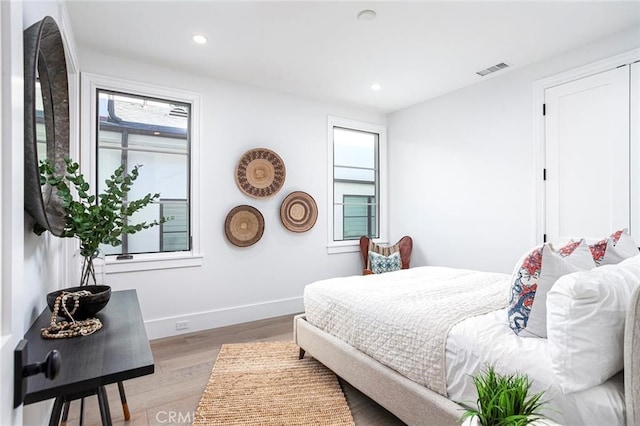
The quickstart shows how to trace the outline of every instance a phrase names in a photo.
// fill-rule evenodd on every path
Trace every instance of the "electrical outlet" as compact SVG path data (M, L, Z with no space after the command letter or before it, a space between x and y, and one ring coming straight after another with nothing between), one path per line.
M176 330L181 330L188 329L189 327L189 321L183 320L185 321L177 321L176 324Z

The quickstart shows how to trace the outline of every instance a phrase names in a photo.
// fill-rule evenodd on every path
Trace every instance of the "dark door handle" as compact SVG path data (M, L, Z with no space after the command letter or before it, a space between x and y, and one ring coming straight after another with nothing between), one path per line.
M14 409L22 404L27 390L27 377L43 373L47 379L54 380L57 376L61 367L61 354L56 350L50 351L43 362L38 362L31 364L26 364L28 361L27 340L22 339L18 344L14 352Z
M27 377L43 373L47 379L52 380L56 378L60 370L61 364L61 356L58 350L52 350L47 355L43 362L30 364L23 367L23 377Z

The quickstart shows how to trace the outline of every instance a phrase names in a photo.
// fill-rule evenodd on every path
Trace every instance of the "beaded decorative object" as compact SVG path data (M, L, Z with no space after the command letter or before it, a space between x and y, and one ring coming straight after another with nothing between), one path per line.
M92 295L89 291L83 290L75 292L63 292L56 298L52 315L49 327L42 328L41 332L41 336L46 339L69 338L79 336L86 336L92 334L102 328L102 324L100 320L96 318L91 318L80 321L73 320L73 316L79 307L79 299L83 296ZM57 321L61 306L65 313L72 321ZM68 298L73 300L73 308L69 311L66 305Z

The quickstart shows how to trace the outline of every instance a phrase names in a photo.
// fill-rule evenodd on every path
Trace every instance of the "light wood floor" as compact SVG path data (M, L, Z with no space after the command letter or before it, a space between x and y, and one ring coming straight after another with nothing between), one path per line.
M144 426L155 425L178 425L190 424L201 395L208 381L211 370L221 345L225 343L238 343L256 341L277 341L292 340L293 316L281 317L150 341L155 363L155 374L126 381L124 384L131 414L131 419L125 423L116 385L108 385L107 390L114 425ZM401 421L341 379L343 389L357 425L369 426L384 425L404 425ZM96 396L85 398L84 425L100 425L99 411ZM79 424L79 400L72 402L67 426Z

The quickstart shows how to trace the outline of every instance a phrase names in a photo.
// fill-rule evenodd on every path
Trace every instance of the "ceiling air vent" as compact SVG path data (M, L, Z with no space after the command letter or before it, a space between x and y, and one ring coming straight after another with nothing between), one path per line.
M477 72L475 73L481 76L485 76L505 68L509 67L509 65L503 62L500 63L492 66Z

